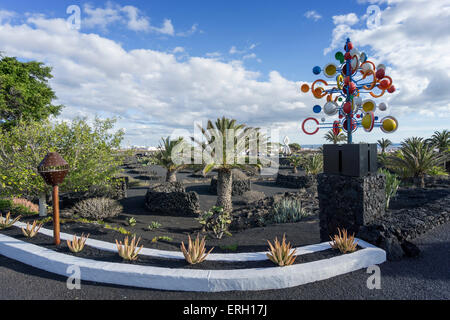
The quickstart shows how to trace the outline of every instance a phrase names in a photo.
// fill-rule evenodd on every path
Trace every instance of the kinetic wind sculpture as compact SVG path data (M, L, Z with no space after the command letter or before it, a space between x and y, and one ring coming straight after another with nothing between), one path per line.
M320 99L326 97L327 101L324 106L314 105L313 112L319 114L322 110L328 116L338 115L340 120L336 120L332 123L325 123L325 117L321 119L321 124L315 117L309 117L302 122L302 131L309 135L315 134L322 128L332 129L334 134L338 135L342 130L347 133L348 143L352 144L352 135L360 126L368 133L375 127L379 127L384 133L394 133L398 127L398 120L392 116L385 116L381 120L374 114L375 110L386 111L388 105L383 102L377 105L373 99L362 99L362 94L369 94L373 98L378 98L384 95L386 91L392 94L396 89L391 78L385 74L386 65L380 64L376 68L373 62L367 60L367 56L364 52L360 53L347 38L344 48L346 53L337 52L334 57L339 61L340 65L332 63L327 64L323 70L319 66L313 67L313 73L317 75L323 71L324 75L329 78L335 78L336 82L332 83L319 79L313 82L311 87L307 84L301 85L301 92L306 93L311 91L315 98Z

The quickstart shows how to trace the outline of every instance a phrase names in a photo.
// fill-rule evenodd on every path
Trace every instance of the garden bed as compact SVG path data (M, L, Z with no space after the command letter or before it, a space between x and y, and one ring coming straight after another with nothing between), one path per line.
M103 250L86 245L82 252L76 253L72 253L68 247L66 241L62 241L60 246L53 245L53 237L40 233L32 238L28 238L23 235L21 229L17 227L13 227L8 229L1 231L2 234L8 236L61 253L71 255L82 258L105 262L120 263L126 263L135 265L148 266L167 268L195 269L214 270L226 270L241 269L279 267L269 260L235 261L206 260L200 264L192 265L188 264L184 259L175 259L163 258L154 256L140 255L135 262L125 261L115 252ZM294 264L306 263L336 257L342 255L338 250L329 248L325 250L298 255ZM361 249L359 246L357 249Z

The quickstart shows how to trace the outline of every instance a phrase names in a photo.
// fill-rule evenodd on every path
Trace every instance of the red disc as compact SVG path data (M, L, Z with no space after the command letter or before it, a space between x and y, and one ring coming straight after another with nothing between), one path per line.
M349 87L349 93L351 94L355 92L356 88L356 84L354 82L350 82Z
M351 131L353 131L356 127L356 123L355 119L351 119ZM347 120L348 119L344 120L343 125L343 127L346 132L348 131L347 128Z
M392 85L386 90L390 93L396 92L395 91L396 89L394 85Z
M350 82L350 77L346 76L344 80L344 85L348 85Z
M351 60L352 58L352 57L350 53L351 52L346 52L344 56L345 60Z
M313 135L318 132L319 128L319 121L315 118L311 117L306 119L305 119L302 124L302 129L305 134L309 135ZM305 128L306 121L307 122L311 120L315 122L316 122L317 126L316 130L311 132L308 132Z
M344 113L348 114L352 111L352 107L351 102L348 101L344 103L343 109Z
M376 72L376 78L378 79L380 79L384 78L385 74L385 70L383 69L378 69Z
M334 121L333 125L333 129L332 129L335 136L339 135L340 131L340 122L338 121Z
M349 51L353 49L353 45L352 42L350 42L344 46L344 49L347 51Z
M381 90L385 90L388 89L389 84L390 84L389 80L385 79L381 80L378 86Z

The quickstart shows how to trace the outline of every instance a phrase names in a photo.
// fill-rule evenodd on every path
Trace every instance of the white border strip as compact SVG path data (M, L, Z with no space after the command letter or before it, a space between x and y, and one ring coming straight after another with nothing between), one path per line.
M177 269L104 262L86 259L60 253L0 234L0 254L10 258L43 270L64 276L68 276L67 271L68 267L75 265L81 268L81 280L111 284L165 290L210 292L231 291L249 291L287 288L322 280L385 262L387 257L385 251L359 240L359 245L366 248L350 254L342 255L328 259L284 267L226 270L205 270Z
M205 259L211 261L260 261L267 260L266 252L251 252L249 253L241 253L217 254L212 253ZM185 259L184 255L180 252L147 248L143 248L140 253L141 255L172 259ZM295 255L302 255L330 249L330 245L328 241L323 243L310 245L296 248L296 252ZM116 244L94 239L88 239L85 245L101 250L113 252L117 252L117 248ZM42 228L38 232L48 236L53 236L53 230ZM73 240L73 235L65 233L60 233L61 240ZM14 226L21 228L26 226L26 224L21 222L16 222Z

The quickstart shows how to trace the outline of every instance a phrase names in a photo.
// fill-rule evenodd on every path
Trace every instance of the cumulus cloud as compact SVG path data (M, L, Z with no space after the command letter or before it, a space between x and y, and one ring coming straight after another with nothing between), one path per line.
M10 22L12 18L16 16L16 13L12 11L4 10L0 10L0 23L8 23Z
M315 21L317 21L322 18L322 16L314 10L309 10L311 11L307 11L304 15L306 18L311 19Z
M334 25L344 24L350 26L356 24L359 20L359 19L355 13L348 13L350 14L342 15L337 15L332 17Z
M361 28L353 28L347 24L339 24L334 28L330 47L325 50L325 54L335 49L341 49L346 37L351 37L352 41L357 47L366 48L369 52L370 60L388 65L388 73L393 79L398 91L393 95L384 96L383 98L396 108L396 112L415 112L419 111L423 114L433 114L442 118L448 117L450 110L450 101L446 87L450 82L450 56L446 53L450 51L450 6L444 1L433 1L423 0L403 1L389 1L385 10L381 11L381 18L379 26L372 28L365 26Z
M99 28L104 32L108 31L108 26L116 23L120 23L126 26L130 30L138 32L151 32L164 35L186 37L190 36L199 31L198 24L194 24L190 29L186 31L176 32L172 22L170 19L165 19L160 27L156 26L151 23L150 18L146 16L136 7L131 5L121 6L112 2L107 2L104 8L98 7L94 7L88 4L84 4L84 13L86 16L83 21L83 27L90 29L93 28Z
M50 19L40 18L21 25L0 24L0 41L5 52L9 55L42 61L53 67L54 78L50 81L59 98L58 102L67 106L61 115L65 119L70 119L76 116L120 116L119 126L126 129L127 139L131 139L132 144L156 144L160 136L168 135L174 128L192 130L194 121L214 119L223 115L235 118L250 125L265 126L301 118L310 114L309 106L313 104L312 96L299 94L299 84L288 80L275 71L270 72L268 80L260 80L260 74L246 69L240 61L223 62L213 58L189 57L182 61L177 60L175 53L183 51L176 49L172 52L163 52L145 49L125 50L119 43L93 33L88 34L68 28L65 19Z

